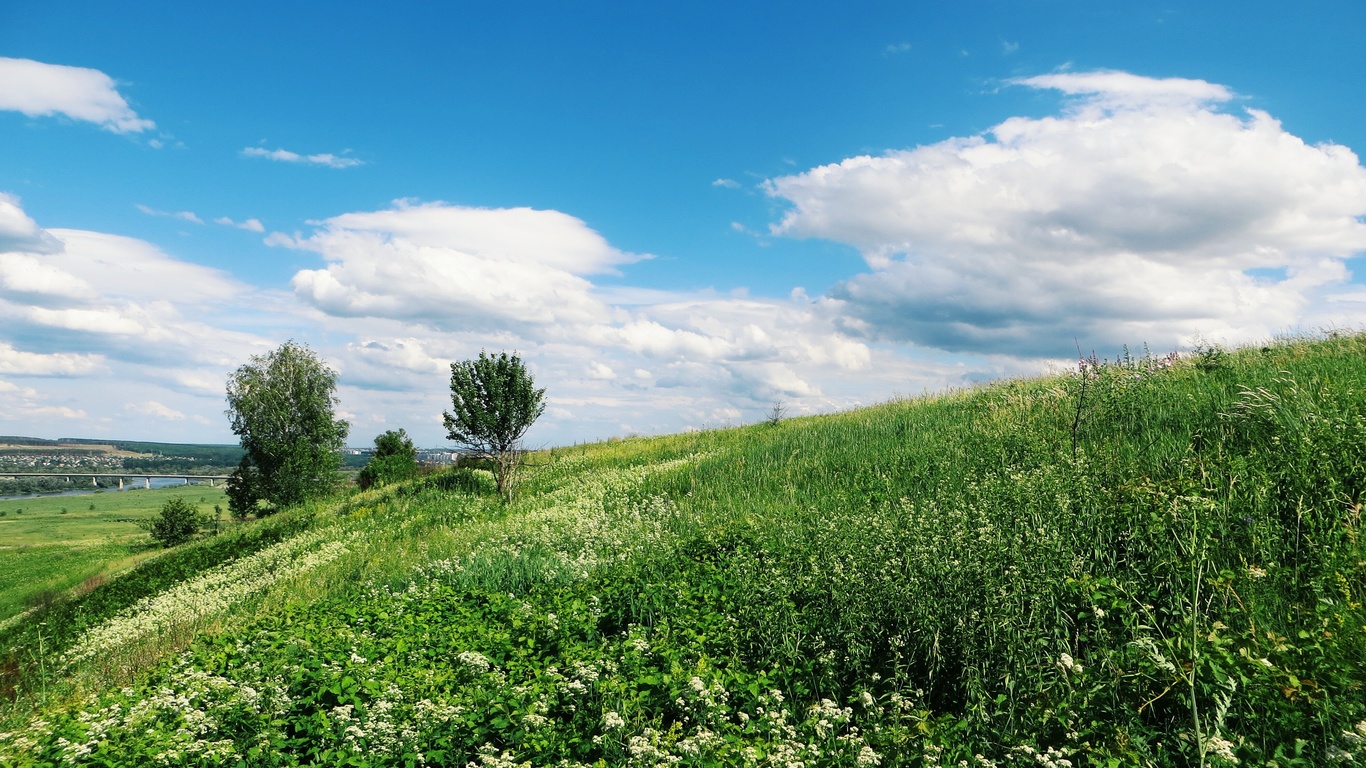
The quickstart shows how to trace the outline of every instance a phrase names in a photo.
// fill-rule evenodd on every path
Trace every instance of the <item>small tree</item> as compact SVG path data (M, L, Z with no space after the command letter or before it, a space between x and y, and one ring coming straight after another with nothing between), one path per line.
M258 510L261 497L259 472L248 457L244 456L237 467L229 477L226 484L226 492L230 514L242 521L249 515Z
M175 497L170 499L162 506L159 516L139 521L138 525L149 532L151 538L168 548L181 544L190 540L199 529L200 519L197 509L183 498Z
M234 433L239 435L246 455L229 486L235 515L254 508L258 499L265 499L280 508L325 494L332 488L349 426L346 421L333 419L337 373L325 365L308 346L289 341L273 352L253 358L230 375L227 385L228 413Z
M504 352L495 357L481 351L478 358L451 364L451 388L453 412L444 412L444 424L448 431L448 438L482 458L494 460L498 493L510 497L511 481L520 462L521 440L529 428L544 411L544 389L536 389L532 377L518 356Z
M384 485L413 477L417 474L416 447L403 429L387 431L375 438L375 451L370 460L358 475L357 482L362 489L367 489L376 485Z

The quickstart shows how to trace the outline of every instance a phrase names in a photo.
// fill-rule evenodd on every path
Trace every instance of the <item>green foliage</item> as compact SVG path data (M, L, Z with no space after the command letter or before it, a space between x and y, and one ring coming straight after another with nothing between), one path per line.
M406 457L416 462L416 447L403 428L398 430L388 430L374 439L375 448L373 456L381 458L392 456Z
M404 429L386 431L375 438L375 450L371 459L357 476L357 482L361 489L368 489L376 485L385 485L412 478L417 475L416 447Z
M149 490L133 489L122 493L99 493L95 511L85 504L62 516L59 509L72 501L71 497L40 498L0 502L0 511L12 514L0 529L0 624L33 604L42 593L62 595L85 588L87 583L128 569L141 560L164 553L130 522L155 516L168 498L186 493L183 486ZM206 500L218 501L222 495L222 488L195 487L207 491Z
M493 458L497 463L496 474L499 492L509 494L511 477L519 463L522 437L545 410L544 389L535 389L533 378L519 357L504 352L495 357L481 351L478 358L451 364L450 384L453 412L444 412L444 422L449 439L483 457Z
M248 457L244 456L238 466L231 474L226 484L226 490L230 513L240 521L253 513L260 514L260 502L264 492L261 486L260 472Z
M487 474L467 468L351 495L336 511L356 550L298 588L295 600L255 606L130 687L108 686L81 704L73 698L0 731L0 761L134 763L173 753L200 764L652 765L952 766L957 765L1321 765L1366 759L1366 540L1360 533L1366 482L1366 337L1354 336L1228 352L1215 377L1188 358L1093 360L1075 374L730 431L620 441L541 454L517 501L485 505Z
M83 633L145 598L159 593L227 561L246 556L310 529L315 521L311 515L291 515L248 527L229 534L198 541L141 562L131 571L117 578L99 584L89 591L61 600L49 602L20 620L0 623L0 692L33 694L59 682L35 651L41 646L56 657L65 652Z
M200 524L200 517L197 508L181 497L175 497L166 501L157 517L139 521L139 526L148 531L152 539L167 548L173 547L189 541L198 531Z
M237 515L253 506L248 497L253 493L280 508L328 493L335 484L334 474L340 463L339 452L350 429L346 421L334 419L336 372L326 366L309 347L289 341L271 353L252 357L249 363L238 368L227 380L227 397L232 428L247 455L235 475L236 488L231 495L240 502L232 508ZM255 467L254 478L245 467Z

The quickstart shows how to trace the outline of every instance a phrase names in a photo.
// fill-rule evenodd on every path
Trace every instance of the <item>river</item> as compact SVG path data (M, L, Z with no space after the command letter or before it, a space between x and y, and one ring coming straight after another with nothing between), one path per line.
M126 481L123 488L112 487L96 489L92 487L88 489L65 491L53 493L37 493L13 495L0 495L0 501L7 501L55 497L87 495L99 492L110 493L142 489L146 488L145 482L140 477L135 480ZM150 479L150 487L154 489L184 485L184 480L179 478L154 478Z

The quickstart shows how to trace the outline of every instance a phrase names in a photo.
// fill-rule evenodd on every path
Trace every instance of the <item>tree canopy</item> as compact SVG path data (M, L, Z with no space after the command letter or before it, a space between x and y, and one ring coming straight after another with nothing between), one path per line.
M247 455L234 474L230 493L234 514L246 514L238 505L261 498L280 508L327 493L334 484L334 474L340 463L339 454L349 430L348 422L334 418L337 373L320 360L308 346L290 340L272 352L253 357L229 376L227 384L228 415Z
M384 485L413 477L417 474L416 447L404 429L386 431L375 438L375 451L370 460L358 475L357 482L362 489L367 489L375 485Z
M200 518L197 508L181 497L174 497L165 502L157 517L139 521L139 526L148 531L152 539L168 548L187 542L198 532L200 525Z
M482 350L477 359L452 363L450 383L453 411L444 413L444 424L448 432L448 438L477 456L495 460L498 491L504 494L508 493L510 480L517 465L523 436L545 410L544 389L535 388L533 378L519 357L505 352L493 357Z

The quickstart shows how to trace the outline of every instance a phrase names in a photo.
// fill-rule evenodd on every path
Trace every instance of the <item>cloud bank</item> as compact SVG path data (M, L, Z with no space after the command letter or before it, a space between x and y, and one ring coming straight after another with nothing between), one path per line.
M1063 356L1078 343L1104 349L1145 341L1162 348L1186 345L1196 333L1238 341L1297 326L1323 291L1349 278L1344 261L1366 249L1366 171L1346 146L1306 144L1263 111L1220 112L1235 96L1225 87L1195 80L1145 78L1117 71L1038 76L1014 81L1020 87L1056 89L1072 99L1058 117L1007 119L984 134L878 155L857 157L766 182L767 193L791 205L773 234L828 239L855 246L873 271L839 283L829 295L845 304L844 329L863 337L906 342L945 350L1026 356Z
M31 60L0 57L0 109L18 111L30 117L64 115L72 119L94 123L109 131L122 134L142 132L156 127L153 121L140 118L119 93L114 80L97 69L49 64Z
M785 210L769 235L830 240L858 248L867 266L813 299L799 288L779 299L718 290L676 291L632 285L631 269L650 255L622 251L586 222L565 212L522 207L482 208L400 199L384 209L343 212L290 234L270 232L264 242L294 251L289 285L252 286L134 238L76 229L43 229L11 195L0 194L0 406L15 431L43 434L62 418L123 432L149 418L181 439L224 439L223 382L229 370L291 337L310 344L341 373L341 399L357 441L398 425L432 446L441 443L440 411L449 406L448 365L484 350L518 350L549 393L550 407L531 440L552 443L617 434L661 432L757 420L781 399L795 416L1003 376L1032 373L1083 348L1112 354L1127 342L1163 351L1188 344L1197 335L1234 343L1316 323L1360 324L1366 292L1349 282L1348 261L1366 251L1366 170L1346 146L1304 143L1264 111L1238 108L1238 96L1225 86L1198 80L1144 78L1119 71L1044 75L1011 81L1011 87L1059 93L1061 108L1050 117L1011 117L979 135L842 161L771 179L763 187ZM284 162L327 164L338 157L260 150L243 152ZM212 222L265 234L261 220L217 217ZM211 217L143 207L144 212L198 223Z

